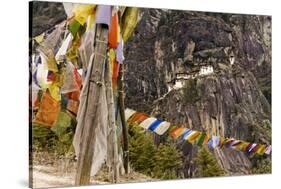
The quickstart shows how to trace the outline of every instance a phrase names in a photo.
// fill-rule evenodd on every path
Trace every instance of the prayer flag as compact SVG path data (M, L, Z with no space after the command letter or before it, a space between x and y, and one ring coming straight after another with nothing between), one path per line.
M169 128L170 127L170 123L165 121L164 121L153 131L159 135L163 135Z
M108 41L109 48L113 48L116 49L118 45L118 35L120 35L120 33L118 33L118 15L116 12L112 17L111 24L109 28L109 32Z
M96 24L105 24L109 26L110 26L111 22L112 13L111 12L111 6L107 5L99 5L97 6L96 17Z
M128 107L125 111L125 118L126 122L135 112L136 114L136 111L131 109L128 109Z
M157 119L153 117L149 117L151 118L148 118L142 122L140 124L141 127L145 129L149 129L148 128L153 122L157 120Z
M206 136L206 133L201 133L196 142L196 143L198 146L202 146L203 143Z
M162 121L158 120L156 120L147 128L152 131L153 131L160 125Z

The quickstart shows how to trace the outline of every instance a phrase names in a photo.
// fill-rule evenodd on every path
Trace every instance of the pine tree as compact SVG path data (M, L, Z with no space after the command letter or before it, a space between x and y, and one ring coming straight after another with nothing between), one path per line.
M270 157L266 157L266 155L262 155L264 156L256 156L252 159L251 160L253 164L252 171L253 174L270 174L272 171L272 162Z
M202 147L197 154L195 158L195 162L197 165L197 171L196 175L199 177L208 177L217 176L221 176L225 175L225 172L221 167L215 158L208 150L206 147Z
M160 144L158 148L155 147L157 146L153 143L153 139L151 133L144 132L142 128L137 125L131 125L129 128L129 160L134 170L156 178L165 179L172 179L176 178L176 169L180 167L182 162L180 153L177 151L176 147L172 144Z
M176 173L176 169L180 167L182 165L181 154L177 151L176 147L172 144L160 144L155 155L155 159L154 176L158 178L165 179L173 179L177 178Z
M130 152L129 159L131 164L133 168L137 171L151 176L154 167L155 159L156 148L153 143L152 136L148 133L143 133L140 127L136 125L134 126L130 126L129 131L130 134L129 139L129 154Z

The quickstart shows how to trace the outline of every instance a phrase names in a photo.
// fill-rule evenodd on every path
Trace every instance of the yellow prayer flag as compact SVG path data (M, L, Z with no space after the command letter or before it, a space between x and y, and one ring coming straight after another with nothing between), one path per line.
M245 151L247 147L247 146L251 143L243 141L240 143L242 143L240 147L240 151L241 150Z
M52 97L53 98L57 101L60 101L61 100L60 89L57 84L51 84L50 86L49 84L48 90L49 88L49 92Z
M263 155L265 151L266 145L261 145L257 148L259 149L255 152L258 153L256 154Z
M126 9L126 7L124 6L119 6L120 17L121 16L122 17Z
M138 17L139 9L134 7L127 7L122 17L122 26L121 30L122 36L124 43L125 43L132 34L136 26L138 21Z
M195 141L199 136L201 133L202 132L197 131L193 131L187 138L187 140L191 143Z
M74 6L73 11L74 15L74 19L77 21L82 25L84 25L89 15L90 15L95 13L95 9L96 5L90 4L78 4Z
M44 37L44 33L42 33L42 34L35 37L34 38L35 41L40 44L42 41L43 43Z

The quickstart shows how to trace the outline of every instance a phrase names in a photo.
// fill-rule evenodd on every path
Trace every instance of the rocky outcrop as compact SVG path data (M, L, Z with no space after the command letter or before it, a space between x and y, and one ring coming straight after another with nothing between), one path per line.
M58 24L67 18L64 8L62 3L49 2L45 2L35 1L30 3L32 4L31 5L29 10L30 14L30 19L32 26L31 25L32 28L31 37L34 37L44 32L49 29L50 29L57 24Z
M271 136L270 124L271 120L271 108L270 104L271 98L271 18L267 16L239 15L165 10L147 9L142 11L142 17L133 36L126 44L126 63L127 67L125 79L126 87L126 105L131 108L153 114L157 117L195 129L226 137L231 137L254 142L269 143ZM239 152L228 149L218 149L213 152L220 163L230 175L250 174L251 162L243 152ZM212 65L215 73L205 76L198 76L191 82L186 81L187 84L192 84L191 91L183 89L168 91L168 82L175 78L177 73L197 73L201 66ZM189 145L180 143L184 156L184 167L182 171L185 177L191 177L196 166L192 159L198 148Z

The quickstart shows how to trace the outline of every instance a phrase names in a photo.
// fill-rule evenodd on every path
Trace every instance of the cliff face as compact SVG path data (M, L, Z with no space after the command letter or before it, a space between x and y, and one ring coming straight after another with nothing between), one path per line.
M189 128L200 130L227 137L232 137L244 140L266 143L270 143L271 131L270 124L271 116L271 18L267 16L237 15L194 12L168 11L148 9L142 11L142 16L134 35L126 44L126 62L127 68L125 77L126 87L126 106L141 111L151 114L174 123L182 124ZM252 163L244 153L226 149L221 149L214 152L220 163L229 174L249 173ZM202 66L211 65L215 71L211 74L196 76L192 79L186 79L183 83L186 87L169 90L169 83L175 79L179 73L189 74L198 72ZM198 149L187 144L180 144L184 154L185 167L183 171L185 177L192 177L195 167L192 158Z
M32 8L29 10L32 17L28 19L30 19L32 23L32 29L31 36L34 37L42 33L63 21L67 17L62 3L49 2L45 2L35 1L33 2L32 3Z

